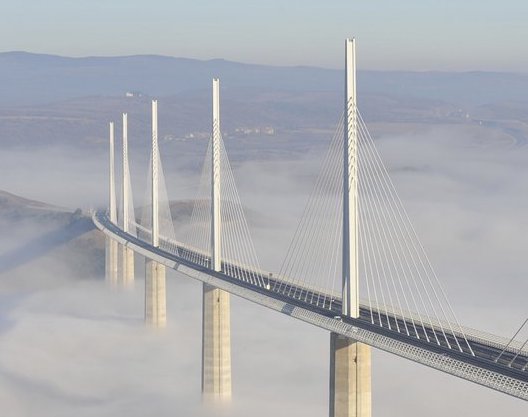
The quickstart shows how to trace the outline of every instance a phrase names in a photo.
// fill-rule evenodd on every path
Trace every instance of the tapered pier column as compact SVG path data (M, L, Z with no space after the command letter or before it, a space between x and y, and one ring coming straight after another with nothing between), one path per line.
M165 327L166 323L166 277L165 266L149 259L145 260L145 320L146 324L155 327ZM159 247L159 180L158 171L159 167L158 132L157 101L152 100L152 133L151 188L151 202L152 206L151 215L152 232L151 237L151 244L155 247Z
M115 169L114 124L112 121L109 125L109 216L112 223L117 224L116 194L115 191ZM117 286L118 278L118 243L114 240L107 236L105 241L106 245L106 258L105 256L106 280L107 284L114 288Z
M122 229L125 233L129 231L129 215L130 181L129 174L128 149L127 116L126 112L123 115L123 148L122 181L123 179L122 188L122 216L123 222ZM121 266L122 276L122 283L124 287L132 287L134 283L134 252L126 246L122 246Z
M226 292L211 286L203 284L203 315L202 338L202 392L206 400L229 401L231 397L231 364L230 321L230 295ZM211 268L215 271L221 271L221 211L220 202L221 185L220 178L221 173L220 156L220 124L219 101L219 80L214 78L213 83L212 151L211 204Z
M355 39L347 39L345 43L345 80L343 162L343 211L342 258L343 262L342 273L342 315L353 318L359 318L358 224L358 133L356 92ZM330 353L330 417L371 417L371 354L369 346L331 333Z
M107 284L112 288L116 288L118 284L118 243L110 237L106 236L105 241L105 275Z
M331 332L330 342L330 417L371 417L371 350L370 346L366 345L336 334Z
M230 295L226 292L211 286L204 284L203 289L203 335L202 378L202 392L206 400L229 401L231 398L231 371L230 328Z
M166 275L165 266L147 258L145 264L145 321L147 325L160 328L166 326Z

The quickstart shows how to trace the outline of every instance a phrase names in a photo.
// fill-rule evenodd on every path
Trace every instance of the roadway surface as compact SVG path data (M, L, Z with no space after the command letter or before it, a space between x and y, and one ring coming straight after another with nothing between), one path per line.
M177 246L178 254L163 250L122 231L119 227L112 223L103 211L95 213L95 218L110 232L157 255L187 267L266 296L322 315L424 350L454 359L528 384L528 355L526 351L520 352L512 347L508 348L494 340L486 340L481 337L475 337L466 334L467 342L453 325L457 337L447 330L443 333L440 326L418 323L415 317L402 317L391 312L372 310L363 304L360 308L360 314L358 318L341 317L341 300L328 294L314 292L314 290L301 287L274 278L271 274L246 270L242 272L239 266L234 266L224 263L223 271L238 271L238 277L208 269L209 260L203 255L181 245ZM249 275L257 278L254 283L243 279Z

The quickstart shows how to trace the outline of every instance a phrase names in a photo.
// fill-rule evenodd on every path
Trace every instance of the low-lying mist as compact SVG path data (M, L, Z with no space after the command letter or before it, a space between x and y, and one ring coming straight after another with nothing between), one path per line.
M222 411L208 409L200 400L201 332L201 284L171 271L168 275L168 328L160 332L143 328L143 280L142 259L136 259L136 289L129 291L112 291L104 284L102 241L89 244L98 245L100 257L86 263L85 242L72 251L62 247L0 275L0 403L8 416L191 416L227 415L232 416L319 416L328 414L329 336L326 332L233 297L232 305L233 403ZM376 142L411 218L462 324L510 337L527 315L526 302L528 266L526 262L528 195L528 150L524 144L512 142L507 135L452 125L434 125L410 134L381 136ZM241 159L233 163L242 203L257 215L248 218L262 267L273 270L279 267L316 176L325 139L305 156ZM527 407L523 402L376 350L373 355L373 413L378 416L508 415L523 416ZM106 206L107 159L104 153L89 155L57 148L30 152L0 150L0 189L72 209ZM162 158L171 200L193 198L198 181L200 160L192 161L191 169L182 143L172 145L171 158ZM20 233L0 233L0 255L54 229L28 220L20 223ZM141 206L147 168L145 155L133 155L131 168L137 207Z

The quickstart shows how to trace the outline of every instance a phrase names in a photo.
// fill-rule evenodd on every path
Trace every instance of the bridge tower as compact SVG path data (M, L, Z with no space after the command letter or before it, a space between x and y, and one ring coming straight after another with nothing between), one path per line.
M112 223L117 224L117 211L116 204L115 181L115 157L114 134L114 124L112 121L109 125L109 216ZM118 243L114 240L107 236L105 240L106 246L106 255L105 259L106 263L106 282L112 287L116 287L118 279Z
M147 258L145 261L145 320L146 324L154 327L165 327L166 323L166 277L165 266L153 260ZM157 101L153 99L152 104L152 149L151 172L151 223L152 227L151 242L152 246L159 247L159 177L158 164L159 160L158 141L158 124Z
M345 106L343 167L343 236L342 247L343 251L342 284L342 315L353 318L359 317L358 253L358 132L356 94L355 39L346 39L345 44ZM333 333L332 332L330 344L330 417L371 417L371 354L369 346Z
M227 401L231 399L231 352L230 329L230 295L226 292L204 283L203 288L202 358L202 392L205 399ZM221 137L220 122L219 79L213 79L212 122L212 146L211 205L211 270L222 272L221 229L221 180L220 143Z
M123 154L122 173L122 207L123 231L128 234L129 231L129 212L130 186L128 154L128 133L127 129L128 125L127 113L123 113L122 119L123 127L123 135L122 150ZM134 280L134 251L126 246L122 246L121 266L122 274L122 283L124 287L129 287L133 286Z

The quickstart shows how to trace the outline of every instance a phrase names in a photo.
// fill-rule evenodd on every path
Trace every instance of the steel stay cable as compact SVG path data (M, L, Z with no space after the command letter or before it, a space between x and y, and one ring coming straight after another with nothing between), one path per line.
M386 215L383 211L384 206L380 200L379 194L375 192L375 185L376 181L374 178L374 172L369 172L369 164L364 166L367 177L371 178L372 181L367 181L371 197L373 197L373 201L374 209L377 214L379 228L378 233L380 229L383 231L383 238L380 237L384 253L386 246L393 238L389 229L389 237L383 225L387 225ZM393 271L391 265L395 267L396 263L391 245L388 249L392 263L388 264L389 275L393 285L395 296L402 315L403 317L403 311L399 297L398 290L395 283ZM398 281L403 292L403 287L398 272L395 271ZM418 339L420 338L413 320L412 324ZM404 326L408 335L410 335L406 320L404 322ZM409 310L409 305L404 293L403 293L405 302ZM396 323L398 324L396 317L395 319ZM375 171L373 167L371 171ZM398 254L395 255L398 259ZM401 260L399 258L400 263L401 265Z
M339 187L339 168L341 164L334 164L332 160L328 161L331 169L327 171L326 182L322 183L320 195L318 201L318 209L316 213L317 227L315 234L320 237L317 242L313 239L307 242L312 250L319 252L318 247L322 246L327 249L323 253L322 259L330 260L329 266L331 270L332 258L329 256L332 251L332 247L335 242L328 233L332 227L323 221L326 220L335 221L336 217L331 214L336 212L329 209L333 205L338 205L339 201L336 197L335 187ZM325 261L316 261L317 272L316 276L327 276L326 285L319 285L318 302L323 291L323 306L325 305L328 294L328 288L330 279L330 275L324 273L325 269ZM330 145L330 156L332 153L332 148L335 147L337 152L339 147L335 142L340 142L341 130L339 126ZM308 259L314 259L311 255ZM322 220L318 220L317 217L322 218Z
M225 161L225 175L229 189L232 194L231 203L234 210L232 217L233 231L239 244L240 250L240 254L243 258L243 263L245 266L243 273L248 277L248 272L255 285L265 285L259 281L259 275L254 271L261 271L258 260L249 231L249 228L243 211L241 202L235 182L232 169L222 139L222 151Z
M385 308L385 315L387 320L387 324L390 330L392 328L388 314L388 310L384 290L383 292L382 275L386 277L385 269L379 245L374 242L375 234L371 229L372 219L372 205L370 195L366 190L364 182L359 183L359 192L365 195L365 209L364 214L366 230L365 236L366 236L369 242L372 255L374 267L376 271L376 275L383 304ZM383 326L380 317L380 325ZM363 171L363 167L359 168ZM382 272L380 275L380 267Z
M358 198L359 222L358 229L361 251L366 285L371 319L371 323L374 324L374 317L373 313L369 280L373 283L372 284L380 325L382 324L378 298L374 280L374 276L370 256L369 247L366 241L368 237L365 230L365 204L360 193L361 185L363 181L363 177L361 174L361 164L363 159L364 147L361 141L358 141Z
M465 340L472 354L474 355L473 351L467 340L464 333L461 328L453 312L449 302L435 272L423 247L410 220L406 211L403 207L401 200L398 195L384 165L381 161L381 158L375 146L373 148L377 156L378 162L381 162L381 166L386 175L384 178L388 179L389 183L391 184L391 188L396 198L395 199L399 204L398 206L406 217L408 227L412 232L415 238L415 240L411 240L416 251L418 251L414 245L414 241L416 240L429 268L440 289L443 296L448 305ZM451 324L446 315L442 303L440 302L440 307L458 347L460 351L462 351L458 339L451 326ZM432 284L431 279L428 274L426 274L434 294L438 301L440 301L436 292L436 288ZM449 347L451 347L440 320L439 322L440 326ZM373 142L371 137L367 129L367 134L371 142ZM420 261L423 266L422 257L419 256ZM359 116L364 124L360 114ZM425 270L425 264L424 266L424 272Z
M325 307L328 295L333 292L334 288L330 281L335 282L335 275L331 274L335 252L334 248L339 238L338 234L339 222L337 219L340 213L338 209L340 202L335 187L339 188L339 171L335 174L329 176L329 181L330 185L323 196L325 200L321 213L325 213L323 220L319 221L320 227L325 232L319 241L317 246L324 246L321 258L328 262L321 261L315 262L318 268L316 276L326 276L326 285L321 285L323 293L323 305ZM330 223L325 223L324 220L330 220ZM321 295L319 291L318 298L318 302ZM329 209L333 206L333 210Z
M211 210L207 210L207 204L210 203L209 196L210 192L209 187L210 181L208 181L210 166L209 160L211 157L211 141L209 141L203 166L201 175L199 188L197 192L197 197L194 203L192 219L193 223L190 230L192 234L191 238L194 246L210 256L210 248L207 242L209 239L208 232L210 232L206 226L209 222L207 217ZM199 262L202 266L207 266L204 258L199 256L196 250L192 257L193 262ZM205 195L207 191L207 196Z
M222 148L221 150L224 156L225 162L225 171L228 185L232 194L232 204L234 211L232 224L234 225L233 230L235 233L237 239L242 247L241 255L245 258L243 262L247 267L245 273L249 270L249 274L256 285L264 285L259 280L259 275L255 274L255 270L260 271L260 268L258 260L249 231L249 228L243 211L241 202L234 178L232 169L222 140L221 144Z
M210 163L212 148L212 141L210 140L207 148L200 181L200 186L198 192L198 197L195 201L194 205L196 209L195 226L196 229L192 239L196 239L195 246L206 254L205 256L198 256L198 252L194 257L202 265L208 267L207 260L211 258L210 247L210 231L211 214L210 209L211 205L210 196L210 177L211 167Z
M363 122L362 126L364 134L364 138L368 148L371 150L372 157L376 162L376 164L381 174L386 173L380 166L380 162L376 159L376 155L372 150L375 145L369 141L369 135ZM412 261L416 271L420 274L415 260L410 251L407 240L406 240L401 227L400 221L398 221L398 216L396 216L394 220L398 227L403 243L404 241L408 252L411 256ZM381 175L380 176L384 182L381 186L394 216L395 212L391 202L395 199L389 196L393 196L391 190L387 191L387 187L388 187L386 179ZM437 336L427 311L428 310L426 306L421 293L418 288L416 281L414 281L416 289L417 289L422 305L425 309L426 316L429 318L430 324L437 343L439 343ZM419 309L417 309L418 316L427 339L429 342L429 338L425 329L423 321ZM406 256L404 258L412 276L411 267ZM412 289L411 294L416 307L417 306ZM397 236L398 231L393 227L393 229ZM423 285L423 280L420 275L419 277ZM408 284L408 280L406 280L409 288L410 290L410 285ZM427 292L425 285L423 289ZM399 210L398 206L396 210Z
M370 314L371 320L371 324L374 324L374 319L371 298L370 294L369 277L367 270L367 263L366 265L367 256L365 252L366 246L364 240L365 239L363 231L363 227L361 227L361 210L360 208L359 221L360 224L358 228L359 250L361 255L360 257L363 267L363 274L365 277L365 281L367 289L367 293L368 303Z
M388 229L389 239L385 239L384 242L391 245L389 248L393 265L397 268L393 255L393 248L401 270L401 275L403 275L407 285L410 288L405 270L400 253L397 249L396 244L396 240L393 235L390 223L387 216L383 215L380 220L380 223L385 224L386 228L384 228L384 235L386 238L386 234L385 230ZM382 204L379 193L375 193L376 198L380 212L383 211L387 214L387 207L392 208L389 199L386 204ZM377 182L379 190L384 189L379 178L378 172L373 165L371 173L371 177L375 183ZM396 273L403 297L408 310L411 311L408 300L405 293L400 275L396 269ZM411 322L416 334L416 338L420 339L420 336L413 318L411 316ZM422 326L425 337L429 342L429 338L422 321ZM412 291L411 292L411 298L417 311L418 309ZM398 301L403 319L404 316L403 311L398 296ZM405 327L408 333L407 322L408 321L404 320ZM387 197L385 190L383 190L386 199ZM392 229L394 229L394 225L392 223ZM407 261L407 266L409 269L409 265Z
M376 153L372 151L375 150L373 143L368 143L372 141L367 139L369 138L368 133L369 132L365 132L365 138L372 155L372 157L376 162L379 172L384 173L388 176L388 174L384 168L380 159L376 157ZM433 333L438 344L440 344L432 323L430 322ZM422 320L418 309L417 308L419 317L423 327L426 334L426 338L429 339L426 331L423 325L423 321ZM387 194L387 199L389 206L393 207L391 201L394 201L394 198L390 199ZM406 239L402 235L402 239L406 244L408 251L409 249ZM410 254L416 269L416 263L412 254ZM450 345L444 332L444 337L448 346ZM401 223L397 222L399 229L402 234L401 227ZM387 183L385 177L380 177L384 179L385 186L387 187ZM423 283L423 279L421 277L418 270L417 270L421 282ZM389 189L389 193L393 198L392 190ZM428 295L426 287L424 285L424 289ZM431 300L431 307L434 309L432 302ZM421 292L419 291L420 296L421 298ZM394 209L392 209L393 213L394 213ZM421 304L426 306L423 303ZM426 312L427 315L427 309ZM429 299L430 301L430 296ZM415 304L416 306L416 301Z
M416 254L424 271L438 303L447 322L450 323L444 311L442 303L436 294L436 290L426 269L421 257L418 252L414 243L416 239L421 247L421 243L418 238L411 223L389 175L367 129L366 134L369 139L371 149L376 156L376 161L380 169L385 175L383 176L394 202L397 203L396 207L400 217L402 219L402 223L398 223L399 225L403 224L406 230ZM433 313L435 314L436 318L440 325L441 330L448 347L451 347L444 329L437 315L424 282L419 273L419 277L423 285L431 305ZM415 239L413 239L411 234L408 229L409 225L413 231ZM400 213L404 213L408 222L404 222ZM431 324L433 332L435 334L435 327ZM422 252L425 257L427 256L422 247ZM454 339L458 342L451 328ZM412 255L413 263L415 258ZM434 273L431 266L430 270ZM408 240L403 239L405 243ZM365 126L364 122L362 121L363 125Z
M320 167L320 173L316 180L314 187L304 207L304 209L293 238L288 249L286 256L280 269L279 275L287 275L288 271L291 271L293 267L291 264L295 255L298 250L297 248L301 240L300 236L303 232L303 228L309 213L313 208L312 201L314 196L318 190L321 179L330 165L326 163L332 150L330 147ZM343 116L341 116L341 121L338 126L342 125Z
M320 173L316 180L316 183L313 190L308 199L308 201L304 208L304 211L298 224L298 226L288 252L281 268L279 274L283 276L291 276L294 269L299 262L296 257L299 257L299 251L304 251L305 239L301 237L304 236L304 230L311 227L309 226L313 223L314 217L312 214L315 205L314 200L319 193L321 188L321 184L324 180L328 171L331 167L331 164L326 163L330 157L331 159L332 149L331 147L327 152L320 169ZM285 293L288 288L288 283L290 288L289 293L291 293L292 286L295 285L298 280L293 276L289 282L285 282L285 289L283 293ZM335 134L334 138L339 135Z
M292 266L292 272L294 266L300 263L305 269L309 265L307 261L311 259L306 255L306 251L310 249L309 243L314 241L314 236L316 232L312 226L314 223L320 227L321 222L319 222L315 214L315 213L319 213L320 209L318 207L320 191L327 187L324 185L328 182L329 172L331 171L333 164L326 163L331 155L331 148L328 154L326 159L325 157L326 168L318 179L317 186L312 195L308 204L310 205L310 209L307 213L307 217L302 220L308 221L305 224L305 230L311 235L307 237L304 233L300 236L304 236L300 241L300 249L302 252L296 254L298 258ZM301 277L306 275L302 272L295 274L292 275Z
M222 240L227 243L224 258L227 263L228 260L236 278L249 283L254 284L246 272L246 268L241 268L238 261L236 259L236 253L240 256L244 256L241 246L240 239L237 232L232 225L237 222L235 213L231 213L232 209L232 192L227 166L224 160L225 158L221 151L221 159L223 168L221 177L222 187L222 216ZM246 264L244 259L242 265ZM234 232L234 236L230 235Z
M386 279L388 275L395 289L396 289L394 278L391 269L389 268L390 264L389 257L386 250L385 245L382 244L383 240L382 232L380 230L382 226L376 225L382 221L375 202L373 193L369 180L363 184L365 196L369 196L368 202L370 208L367 212L372 222L372 229L376 232L378 245L376 245L377 251L379 255L379 259L388 295L391 305L395 306L393 299L393 295L389 285L389 280ZM390 319L389 321L388 310L386 313L389 329L391 328ZM400 332L399 324L397 320L395 320L397 331ZM383 286L380 285L380 288L383 294ZM408 335L409 333L407 326L405 328ZM365 174L367 172L363 166ZM397 299L398 303L400 303L398 297ZM385 235L385 241L387 238Z

